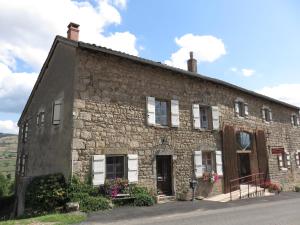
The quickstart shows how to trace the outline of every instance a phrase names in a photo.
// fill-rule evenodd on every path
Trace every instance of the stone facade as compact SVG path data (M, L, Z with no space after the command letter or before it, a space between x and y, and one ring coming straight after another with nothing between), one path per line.
M94 47L82 47L76 43L60 38L62 43L71 55L60 58L59 48L52 57L52 61L68 62L64 68L59 63L49 64L48 70L53 72L42 79L19 122L20 127L30 117L34 117L40 106L50 104L56 98L58 93L63 93L63 123L56 128L51 124L44 126L44 134L39 134L33 122L30 126L30 146L24 146L20 140L19 152L25 148L29 155L26 177L55 172L63 172L67 177L74 173L83 179L90 179L92 171L92 155L119 155L138 154L138 183L155 191L157 190L156 156L169 154L172 158L172 194L182 193L189 189L189 182L194 176L194 151L223 151L223 130L226 125L232 126L237 130L242 130L254 133L258 130L265 130L269 172L271 180L281 184L287 191L300 181L300 170L296 164L295 151L300 150L300 127L292 127L290 118L293 113L299 115L299 109L295 107L252 94L248 91L198 76L152 64L146 61L136 60L119 53ZM174 100L179 100L179 127L163 126L147 126L147 104L145 98L149 96L169 101ZM192 106L194 103L209 106L218 106L220 129L197 130L193 128ZM219 181L213 185L198 179L199 183L197 191L198 195L207 196L224 192L224 184L222 176ZM291 154L291 168L285 171L279 169L278 156L272 154L272 147L282 147ZM248 103L249 113L247 118L236 116L234 105L237 97ZM263 121L261 111L263 105L272 108L273 121L269 123ZM258 159L255 151L251 156L251 170L257 172ZM50 161L36 161L40 158L51 159ZM229 163L223 160L223 166ZM47 121L51 121L50 114ZM51 112L50 105L47 111ZM61 80L56 76L62 76Z

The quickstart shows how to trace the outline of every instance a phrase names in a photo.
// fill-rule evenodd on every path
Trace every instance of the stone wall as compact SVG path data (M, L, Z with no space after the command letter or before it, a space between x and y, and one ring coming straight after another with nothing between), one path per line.
M193 177L193 151L198 150L222 150L221 132L209 130L205 131L194 130L192 123L192 104L197 103L219 107L221 130L224 124L234 125L238 129L242 129L254 132L257 129L263 129L268 133L267 146L275 146L282 145L290 151L300 149L299 136L299 128L292 129L290 122L290 114L296 110L278 104L243 93L237 90L197 78L191 77L160 68L154 67L104 53L93 53L78 49L78 62L75 80L73 131L73 140L72 149L74 173L82 177L90 177L91 156L95 154L139 154L139 183L155 190L156 184L155 155L160 154L166 154L173 155L173 184L175 192L179 192L189 185L189 179ZM148 126L146 122L146 96L169 100L175 99L179 100L180 120L179 128ZM237 97L243 98L249 105L249 119L237 118L234 114L234 102ZM270 171L272 179L278 181L287 179L292 182L291 172L283 173L277 170L275 160L270 155ZM261 118L261 109L264 104L272 108L274 122L270 124L264 123ZM221 190L222 182L220 181L213 189L216 193ZM167 139L167 144L161 144L161 138ZM295 164L294 156L292 156L293 164ZM285 134L289 135L290 138L286 138Z

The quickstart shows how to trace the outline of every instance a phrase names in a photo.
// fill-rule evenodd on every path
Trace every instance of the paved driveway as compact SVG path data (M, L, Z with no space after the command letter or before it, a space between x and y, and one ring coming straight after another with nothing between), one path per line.
M144 224L179 225L199 225L203 224L210 225L241 225L300 225L300 194L298 193L286 192L288 193L283 193L279 196L267 197L243 200L226 203L221 203L204 201L186 202L175 202L158 205L151 207L123 207L108 211L94 213L89 215L87 221L81 224L110 224L123 225L127 224L138 225Z

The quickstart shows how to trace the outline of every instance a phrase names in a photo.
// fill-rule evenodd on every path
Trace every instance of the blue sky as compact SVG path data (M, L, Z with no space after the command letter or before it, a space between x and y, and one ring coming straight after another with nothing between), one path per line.
M198 60L198 73L217 78L267 95L300 106L300 78L299 74L300 70L300 2L295 0L252 0L246 1L234 0L218 1L190 0L181 1L157 0L102 0L92 1L82 0L78 2L67 0L47 0L43 1L29 0L20 2L15 0L9 1L0 0L0 25L2 29L0 37L0 132L17 132L16 123L25 104L54 38L57 34L66 36L66 27L70 21L80 23L80 40L104 46L185 69L185 61L188 57L188 51L195 51L195 55Z

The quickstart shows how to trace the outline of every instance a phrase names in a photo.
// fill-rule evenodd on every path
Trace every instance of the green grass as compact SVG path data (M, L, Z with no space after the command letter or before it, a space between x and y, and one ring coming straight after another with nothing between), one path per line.
M65 225L70 224L79 223L85 220L86 219L86 215L81 213L69 213L65 214L53 214L42 216L31 218L25 219L9 220L1 222L0 221L0 225L25 225L35 223L42 224L61 225Z

